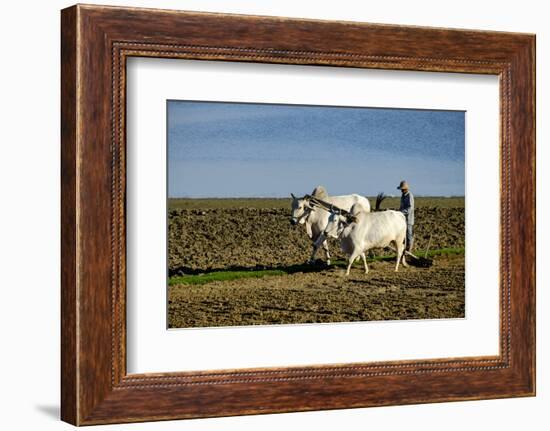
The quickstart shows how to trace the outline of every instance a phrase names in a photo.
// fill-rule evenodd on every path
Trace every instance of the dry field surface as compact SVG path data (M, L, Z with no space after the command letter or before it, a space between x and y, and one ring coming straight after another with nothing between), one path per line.
M338 261L344 258L336 241L331 242L331 252L338 265L327 268L319 262L315 267L304 266L312 248L302 226L290 226L290 199L181 199L169 201L168 220L168 259L170 279L168 313L169 327L193 327L357 321L464 317L464 198L421 198L416 200L415 250L422 255L431 239L430 248L435 254L432 268L401 268L396 274L390 261L377 260L369 263L370 274L364 275L361 266L353 267L350 277L344 277L342 268ZM383 208L398 208L398 199L387 199ZM437 250L450 249L453 253L437 255ZM387 255L390 251L376 250L376 256ZM244 278L240 274L262 275L267 276ZM316 257L324 260L322 249ZM205 282L206 278L213 275L212 281Z

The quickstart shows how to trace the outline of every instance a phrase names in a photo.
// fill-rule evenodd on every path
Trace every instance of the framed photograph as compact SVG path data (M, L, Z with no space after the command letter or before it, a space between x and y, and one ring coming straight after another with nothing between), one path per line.
M62 384L61 419L82 425L528 396L535 395L535 35L96 6L80 4L62 11Z
M465 274L464 270L465 218L465 111L371 108L171 100L167 102L168 134L168 328L176 328L448 318L465 318ZM354 259L362 259L361 271L351 271ZM410 182L425 195L414 197ZM377 193L380 189L401 195ZM442 256L433 267L433 256ZM136 189L136 201L144 198ZM494 166L494 178L498 178L498 167ZM411 269L398 272L400 265ZM400 182L399 173L409 179ZM151 263L153 255L142 260Z

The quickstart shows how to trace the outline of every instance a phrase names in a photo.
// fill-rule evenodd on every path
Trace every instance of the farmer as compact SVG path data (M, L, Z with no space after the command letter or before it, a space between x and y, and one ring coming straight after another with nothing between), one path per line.
M414 195L410 192L408 183L404 180L402 180L397 188L397 189L401 190L402 193L399 210L405 215L407 224L406 241L406 250L411 252L413 247L414 241L413 233L414 219Z

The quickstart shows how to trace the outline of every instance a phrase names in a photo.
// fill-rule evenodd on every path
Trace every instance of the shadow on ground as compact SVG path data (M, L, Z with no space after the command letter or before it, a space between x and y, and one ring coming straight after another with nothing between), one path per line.
M60 407L57 405L36 405L35 409L40 412L44 415L49 417L53 419L59 420L60 418Z
M180 267L169 271L169 277L187 275L197 275L207 273L227 272L246 271L272 271L270 270L286 272L287 274L317 272L329 268L325 261L317 260L314 264L302 263L304 264L264 266L259 265L253 266L231 266L224 268L199 268L201 269L186 267Z

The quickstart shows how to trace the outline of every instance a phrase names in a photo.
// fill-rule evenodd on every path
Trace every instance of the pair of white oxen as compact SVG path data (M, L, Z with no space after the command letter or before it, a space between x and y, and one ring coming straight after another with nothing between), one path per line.
M341 247L348 257L348 265L345 275L349 275L352 264L360 257L363 259L365 273L369 273L365 254L369 249L386 247L394 243L397 254L395 271L398 271L400 261L407 267L404 254L406 234L406 220L404 214L399 211L389 210L379 211L379 206L383 198L379 194L375 211L371 212L371 205L367 198L356 194L336 196L329 196L323 186L317 186L311 194L298 199L292 194L292 208L291 223L305 225L306 231L313 244L313 249L310 259L310 263L314 262L316 254L321 244L326 254L327 262L330 266L330 255L327 239L330 237L339 239Z

